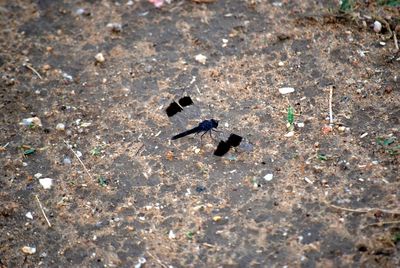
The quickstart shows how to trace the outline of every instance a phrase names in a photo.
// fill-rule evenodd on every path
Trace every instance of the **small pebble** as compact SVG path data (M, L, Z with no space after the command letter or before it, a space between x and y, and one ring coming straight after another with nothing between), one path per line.
M304 179L307 183L312 184L313 182L307 177L304 178Z
M382 28L382 24L378 21L375 21L373 24L373 30L377 33L381 32Z
M32 254L36 253L36 247L33 247L25 246L21 248L21 249L23 253L32 255Z
M71 159L67 157L63 159L63 164L66 165L70 165L71 163Z
M207 59L207 57L201 54L199 54L195 56L195 60L203 64L205 64Z
M171 240L176 238L176 237L175 233L171 230L170 229L168 236L170 240L171 238Z
M45 178L43 179L39 179L39 183L41 184L44 189L51 189L53 183L53 179L49 178Z
M43 174L39 173L37 173L33 176L38 179L41 177L42 177Z
M31 212L27 212L25 215L26 217L32 220L33 220L33 216Z
M220 216L214 216L213 219L214 222L217 222L221 220L223 218Z
M273 174L266 174L264 177L265 180L267 181L271 181L273 178Z
M108 22L107 27L111 29L111 31L115 32L116 33L122 32L122 24L118 23L109 23Z
M151 72L153 68L151 65L146 65L144 69L146 73L151 73Z
M297 126L300 128L302 128L306 125L302 122L298 122L300 123L297 123Z
M65 124L61 123L58 123L56 126L56 130L63 131L65 130Z
M30 118L26 118L22 120L19 124L21 125L28 126L34 125L35 126L40 126L41 128L42 124L40 118L36 117L32 117Z
M294 136L294 132L292 131L289 132L284 135L286 137L290 137Z
M105 59L102 53L98 53L95 57L96 61L100 63L102 63L106 60Z
M291 93L295 91L295 89L290 87L282 87L284 88L279 88L279 91L282 95Z

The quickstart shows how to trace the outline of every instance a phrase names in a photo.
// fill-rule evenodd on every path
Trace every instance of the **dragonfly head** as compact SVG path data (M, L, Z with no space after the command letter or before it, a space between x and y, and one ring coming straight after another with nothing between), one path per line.
M212 125L213 123L213 128L217 128L218 126L218 122L220 121L213 119L211 119Z

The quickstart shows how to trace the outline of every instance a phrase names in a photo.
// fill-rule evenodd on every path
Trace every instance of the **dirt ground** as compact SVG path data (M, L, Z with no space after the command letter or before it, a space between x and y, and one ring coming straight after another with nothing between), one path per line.
M203 1L176 0L159 8L145 1L2 0L0 7L0 123L0 267L400 267L400 142L400 55L395 46L395 33L400 40L400 8L363 0L346 13L339 12L339 1L295 1L217 0L210 3L195 3ZM219 132L211 139L207 134L201 141L199 136L170 141L173 135L210 118L219 119ZM216 143L232 132L245 137L242 145L222 157L212 155ZM171 118L164 113L168 103L190 94L194 102L193 106ZM371 26L376 20L381 22L382 30L377 34ZM294 92L281 95L279 88L292 87ZM44 178L52 179L51 189L44 189ZM294 109L294 122L290 122L289 107ZM330 126L330 102L333 119Z

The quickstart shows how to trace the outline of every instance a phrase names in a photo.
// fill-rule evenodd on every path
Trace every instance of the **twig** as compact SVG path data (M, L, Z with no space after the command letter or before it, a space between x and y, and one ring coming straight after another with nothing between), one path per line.
M38 195L35 195L35 197L38 203L42 213L49 227L52 227L45 213L41 203L38 197Z
M396 52L400 50L399 49L397 38L395 30L393 33L393 37L395 46Z
M35 69L29 64L24 64L25 67L29 69L34 73L42 80L42 78L38 71Z
M80 162L83 167L85 171L88 175L93 182L94 180L94 179L91 174L90 174L88 170L80 158L72 148L72 146L71 146L64 140L63 140L64 142L67 146L73 153L77 158L79 162Z
M204 246L211 248L215 248L217 246L207 243L203 243Z
M147 250L147 254L157 262L164 268L168 268L168 266L162 263L161 260L160 260L149 252Z
M9 142L8 142L3 146L0 147L6 148L9 144Z
M142 144L136 152L135 155L136 157L144 146L144 144Z
M333 90L333 86L330 86L329 99L329 119L330 125L332 128L333 124L333 117L332 106Z
M389 221L385 222L379 222L366 225L362 227L362 229L373 226L377 226L379 227L384 225L393 224L400 224L400 221Z
M342 207L331 204L327 202L326 203L327 205L333 208L341 210L350 212L363 213L367 213L373 211L380 211L384 213L391 214L400 215L400 211L395 210L391 210L378 208L363 208L355 209Z

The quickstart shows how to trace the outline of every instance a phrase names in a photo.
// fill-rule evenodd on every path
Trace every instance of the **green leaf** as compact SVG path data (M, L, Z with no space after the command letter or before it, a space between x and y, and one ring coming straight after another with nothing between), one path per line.
M101 149L98 147L96 147L90 151L91 155L96 156L100 155L101 153Z
M380 4L378 5L385 5L393 7L400 7L400 0L381 0L377 2Z
M384 140L383 143L384 146L387 146L391 144L395 141L396 138L395 137L391 137L389 138Z
M32 154L37 150L33 148L25 150L24 151L24 155L28 155Z
M294 122L294 111L293 107L289 106L288 109L287 121L291 124L295 123Z
M400 154L400 145L398 145L394 147L387 150L386 152L390 154L388 155L394 156Z
M108 184L107 180L103 177L99 177L98 181L100 185L104 187L108 185Z
M393 239L392 239L394 243L400 242L400 232L398 232L394 234Z
M318 159L322 161L327 161L328 159L328 157L324 154L318 154Z
M186 237L191 240L191 238L192 240L195 233L191 231L190 231L186 233Z
M353 5L352 1L353 2L352 0L342 0L341 3L340 7L340 11L345 12L346 12L352 9L352 3Z

